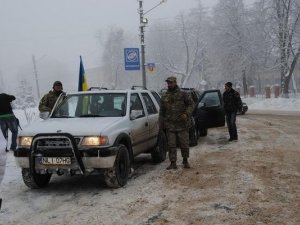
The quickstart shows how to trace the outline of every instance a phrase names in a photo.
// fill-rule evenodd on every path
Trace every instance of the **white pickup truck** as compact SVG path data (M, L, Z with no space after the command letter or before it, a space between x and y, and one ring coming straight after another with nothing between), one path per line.
M127 183L134 157L141 153L151 153L153 161L157 163L164 161L166 157L166 138L164 133L159 131L158 119L159 105L154 94L147 90L138 90L133 88L126 90L96 90L61 95L47 119L33 124L23 129L18 138L18 147L14 154L17 163L22 169L22 176L25 184L31 188L42 188L48 184L53 174L61 175L66 174L71 175L78 174L85 175L96 174L104 174L106 184L110 187L121 187Z

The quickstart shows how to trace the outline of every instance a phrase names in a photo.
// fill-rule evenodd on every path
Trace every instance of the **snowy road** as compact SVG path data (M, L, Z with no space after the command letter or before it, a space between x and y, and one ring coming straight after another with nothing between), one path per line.
M158 165L151 165L150 156L146 155L138 157L135 172L125 188L113 189L106 188L100 177L54 177L47 188L39 190L30 190L23 183L19 168L16 167L12 154L9 152L6 173L2 183L0 195L3 199L2 209L0 213L0 225L27 225L97 224L110 225L131 224L180 225L203 224L208 225L223 224L264 225L300 224L300 147L300 116L261 115L251 113L238 117L239 142L227 143L227 128L210 129L207 137L199 139L198 146L191 148L191 160L192 169L185 170L181 167L176 171L165 171L168 161ZM180 165L181 156L179 155L178 160Z

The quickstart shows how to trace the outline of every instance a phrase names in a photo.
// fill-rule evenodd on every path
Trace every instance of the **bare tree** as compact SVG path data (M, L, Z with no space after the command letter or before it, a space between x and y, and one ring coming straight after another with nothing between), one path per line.
M253 5L249 10L249 20L248 31L250 47L248 49L250 52L251 67L249 71L250 72L256 75L258 90L259 94L263 92L262 85L270 85L271 78L269 74L276 72L276 66L274 66L276 59L274 55L274 46L272 38L269 31L270 29L270 25L267 13L268 9L267 0L259 0L253 4Z
M221 79L233 81L237 83L241 82L243 71L247 70L251 67L252 57L250 40L249 35L249 21L247 13L244 6L243 0L223 0L218 3L214 9L212 21L213 21L211 36L211 49L214 53L215 64L218 69L218 74Z
M280 62L281 91L283 97L288 97L289 85L292 76L297 62L300 54L300 16L300 6L299 0L273 0L272 3L271 14L275 25L274 30L276 37L278 45L277 44L279 54Z
M104 81L106 82L110 82L113 89L117 87L118 85L118 79L123 60L123 52L124 33L123 29L119 28L112 27L109 32L106 38L104 45L104 50L102 58L102 62L103 62L105 67L110 75L109 78L111 79Z
M159 65L162 67L165 74L172 74L180 77L180 84L183 88L188 85L194 84L194 82L189 82L192 76L197 75L200 69L203 64L206 52L205 30L205 17L206 15L203 9L200 0L199 2L199 6L191 11L189 14L182 13L177 17L175 22L157 23L151 27L149 41L151 43L148 48L152 50L149 51L149 58L154 57L159 61Z

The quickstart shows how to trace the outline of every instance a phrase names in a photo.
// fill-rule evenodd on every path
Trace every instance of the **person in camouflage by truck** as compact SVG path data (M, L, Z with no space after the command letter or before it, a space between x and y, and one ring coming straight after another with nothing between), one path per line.
M63 91L62 92L63 88L62 83L59 81L55 81L53 85L53 90L49 91L49 93L45 94L40 101L39 106L39 111L42 112L48 112L50 113L54 106L59 96Z
M189 153L189 128L191 125L191 118L194 107L194 103L192 99L188 93L181 91L177 84L176 77L170 77L166 79L168 88L167 92L163 95L161 99L161 103L159 115L159 123L160 129L164 129L166 132L168 143L169 157L171 164L166 169L176 169L178 168L176 163L177 159L177 153L176 149L177 143L177 138L181 150L181 154L183 158L183 162L184 168L190 168L190 165L188 161Z

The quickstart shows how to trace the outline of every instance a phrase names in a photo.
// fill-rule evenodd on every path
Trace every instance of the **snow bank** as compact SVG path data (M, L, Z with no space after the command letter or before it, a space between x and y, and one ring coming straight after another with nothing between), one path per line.
M272 98L268 99L262 98L245 98L241 100L245 102L246 102L249 108L249 110L270 110L274 111L278 110L283 111L300 111L300 98L288 98L290 99L284 98Z

